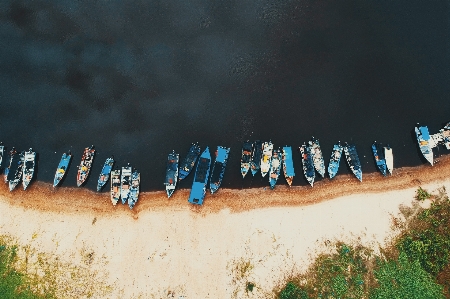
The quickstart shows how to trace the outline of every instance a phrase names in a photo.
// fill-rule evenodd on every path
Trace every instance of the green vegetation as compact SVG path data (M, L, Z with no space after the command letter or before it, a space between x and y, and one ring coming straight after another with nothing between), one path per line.
M430 209L422 209L417 204L413 205L413 209L407 210L403 213L406 218L401 224L398 218L393 219L401 230L400 234L385 248L381 249L381 254L375 254L370 250L360 245L352 246L338 242L334 253L319 255L306 273L290 279L283 287L274 291L279 299L288 299L327 298L331 299L344 298L396 299L405 298L431 299L450 298L450 201L444 188L439 189L437 194L431 194L419 187L416 194L416 199L420 201L431 198L432 202Z

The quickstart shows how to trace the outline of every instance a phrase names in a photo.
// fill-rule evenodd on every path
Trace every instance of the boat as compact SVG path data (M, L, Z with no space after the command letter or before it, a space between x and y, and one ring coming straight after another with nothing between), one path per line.
M36 153L32 151L32 148L30 148L29 151L25 152L24 158L23 175L23 181L22 179L23 185L23 189L26 190L26 189L30 183L34 175L36 160Z
M216 151L215 154L215 161L212 168L210 180L210 190L211 194L214 194L219 188L221 184L224 174L227 162L230 149L222 146L218 146Z
M126 167L122 167L121 176L121 183L120 187L121 191L120 196L122 200L122 204L126 203L128 199L130 191L131 178L132 172L132 168L129 163Z
M384 146L384 153L386 162L386 166L389 173L392 175L393 171L393 154L392 149L388 144L385 148Z
M188 201L193 204L202 205L206 192L206 185L208 180L211 162L211 158L208 146L201 155L199 159L195 173L194 180L190 193Z
M333 148L328 168L328 171L330 179L331 179L336 176L337 173L339 168L340 160L342 156L343 147L341 146L340 141L334 145Z
M273 145L271 141L267 142L264 142L263 147L261 162L261 174L263 178L268 172L269 172L270 168L271 161L273 153Z
M54 180L53 187L55 187L60 183L64 176L69 166L71 159L72 156L70 151L69 150L68 154L64 153L63 154L59 163L56 171Z
M313 185L315 177L315 173L314 164L311 152L311 148L304 143L303 145L299 147L300 153L301 151L301 156L303 168L303 170L305 177L310 185L313 187Z
M354 144L351 144L345 143L344 148L344 150L346 157L347 162L350 168L356 177L362 182L362 171L360 161Z
M179 170L179 175L178 180L180 181L187 177L189 175L193 168L200 154L200 148L198 144L199 143L192 143L192 144L184 160L181 162Z
M166 187L166 192L169 199L173 193L175 189L178 178L178 172L179 154L176 154L174 150L173 152L168 155L166 167L166 175L164 184Z
M132 174L131 177L130 194L129 192L128 204L130 209L133 209L138 200L139 193L140 179L140 173L135 169Z
M252 151L252 155L250 164L250 168L253 176L260 170L260 166L262 154L262 143L260 140L256 140L253 145Z
M6 184L8 182L8 178L11 166L12 166L13 160L17 153L16 149L14 147L10 150L9 155L9 161L8 168L7 166L4 170L4 180Z
M275 186L281 171L282 160L281 151L280 149L274 149L273 152L270 170L269 173L269 181L271 189L274 189Z
M372 153L373 153L376 164L381 173L385 176L387 175L387 171L386 160L385 160L383 148L375 141L372 145Z
M80 187L86 180L89 174L92 164L94 158L95 152L94 146L90 146L90 147L85 148L82 156L80 165L78 169L77 180L77 186Z
M443 143L448 151L449 149L450 151L450 122L448 122L440 131L443 137Z
M290 146L286 146L284 147L283 148L283 153L282 157L283 163L283 170L285 178L289 186L291 186L293 181L293 178L295 175L293 164L292 148Z
M97 187L97 191L100 192L103 187L107 182L110 176L111 171L113 167L115 161L113 156L111 157L106 159L99 176Z
M322 177L322 179L325 175L325 165L323 155L320 147L319 140L316 138L312 137L311 141L309 141L309 146L311 149L311 153L313 158L314 166L316 170Z
M22 151L19 155L15 155L16 159L18 156L18 160L15 164L15 160L13 160L13 164L11 167L8 180L9 182L9 190L11 191L15 189L15 188L20 182L22 178L24 161L24 152Z
M241 159L241 173L243 178L245 178L245 177L248 172L250 168L251 157L252 153L252 143L247 140L243 143Z
M116 169L111 171L111 188L110 192L112 205L113 203L114 207L120 199L121 187L121 182L120 177L121 179L121 173L120 169Z
M415 131L420 150L427 161L432 165L433 165L433 154L432 147L430 144L430 137L428 129L426 126L421 126L419 127L415 127Z
M4 153L5 149L5 147L1 141L0 143L0 168L1 168L3 160Z

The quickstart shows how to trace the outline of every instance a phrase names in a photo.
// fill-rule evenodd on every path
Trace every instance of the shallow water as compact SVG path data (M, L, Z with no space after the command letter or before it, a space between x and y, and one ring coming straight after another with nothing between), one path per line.
M237 188L268 185L268 178L241 179L239 164L242 142L247 139L273 140L275 147L289 145L294 147L295 185L306 185L296 148L313 136L319 138L327 164L333 144L339 140L356 143L364 173L376 171L370 147L373 140L393 147L395 168L422 164L412 130L417 122L429 126L431 134L436 132L449 119L450 33L447 3L423 3L419 1L360 3L353 1L291 1L198 1L192 2L180 1L143 3L138 1L98 3L44 2L3 1L0 13L0 138L6 146L24 150L33 147L39 154L38 180L51 182L63 151L71 150L74 157L63 186L75 186L77 169L84 147L94 144L98 152L86 187L94 190L101 167L108 156L114 155L120 167L129 162L141 172L142 190L162 190L167 156L174 148L183 158L192 142L198 141L204 150L207 145L213 151L218 144L232 148L222 187ZM193 178L192 174L178 186L189 189ZM349 172L342 160L339 173ZM447 152L441 147L439 153Z

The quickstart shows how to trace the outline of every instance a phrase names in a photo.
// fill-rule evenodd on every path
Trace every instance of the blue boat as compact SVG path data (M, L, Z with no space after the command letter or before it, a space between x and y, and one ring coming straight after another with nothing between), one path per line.
M333 146L333 148L328 168L328 171L330 179L331 179L336 176L337 173L339 168L340 160L342 156L342 154L343 148L339 141L338 143Z
M216 158L212 168L210 180L210 190L211 194L215 193L219 188L221 184L224 174L227 162L230 149L222 146L218 146L216 151L215 154Z
M135 169L132 174L131 177L131 182L128 200L128 203L130 210L135 206L138 200L139 193L140 179L140 173Z
M309 146L311 150L311 153L313 158L314 166L316 170L322 177L322 179L325 175L325 165L322 152L320 147L319 140L316 138L312 137L311 141L309 141Z
M299 147L301 154L302 161L304 174L308 182L313 188L313 185L315 177L315 172L313 158L311 152L311 148L305 144L303 144L303 145Z
M102 188L106 183L109 179L112 168L114 164L114 157L110 157L112 158L107 158L100 173L98 181L97 190L99 192L100 192Z
M53 187L56 187L61 181L65 175L66 172L69 166L71 159L72 156L69 150L68 154L64 153L63 154L56 171L54 179Z
M418 127L415 127L415 131L420 150L427 161L432 165L433 165L433 153L432 148L433 148L430 143L430 137L429 132L427 126L422 126Z
M252 153L252 143L249 141L245 141L242 148L241 163L241 173L243 178L245 178L245 177L248 172L250 168L251 157Z
M197 167L195 172L194 181L191 189L190 194L188 201L193 204L202 205L206 192L206 186L209 176L211 162L211 158L208 146L201 155L197 164Z
M356 149L355 145L345 143L344 148L344 150L346 157L347 162L350 168L356 177L362 182L362 171L360 162Z
M260 170L260 166L262 155L262 143L260 140L256 140L253 145L252 156L250 164L251 171L253 176Z
M178 176L179 181L183 180L185 178L189 175L193 168L200 154L200 148L198 144L199 143L193 143L190 148L185 159L181 162L179 172L179 178Z
M5 147L1 141L0 144L0 167L1 169L4 154L5 148Z
M171 195L172 195L175 189L178 177L178 172L179 154L176 154L174 150L173 152L168 155L166 167L166 173L164 185L166 186L166 192L169 199Z
M281 171L282 160L281 153L280 149L275 149L272 154L271 165L269 172L269 181L271 189L274 189L275 186Z
M8 178L9 184L9 190L11 191L15 189L15 188L20 182L22 178L23 173L24 159L25 153L23 150L19 155L15 155L15 157L18 157L18 161L15 161L15 159L13 159L13 163L10 170L9 175L9 176L13 175L12 177Z
M372 150L376 164L381 173L385 176L387 175L387 168L386 161L384 157L384 149L375 141L372 145Z
M17 153L16 149L14 147L10 150L9 155L9 161L8 168L7 166L4 170L4 180L6 184L8 182L8 178L10 170L14 157Z
M285 178L290 187L293 181L293 178L295 175L293 163L292 149L290 146L287 146L283 147L283 154L282 158L283 162L283 170Z

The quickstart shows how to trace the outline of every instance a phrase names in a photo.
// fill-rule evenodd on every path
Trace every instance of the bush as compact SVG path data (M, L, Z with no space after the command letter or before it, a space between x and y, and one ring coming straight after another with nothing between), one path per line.
M307 293L306 291L299 287L294 283L292 282L288 282L284 289L280 292L279 297L281 299L308 299L310 298Z

